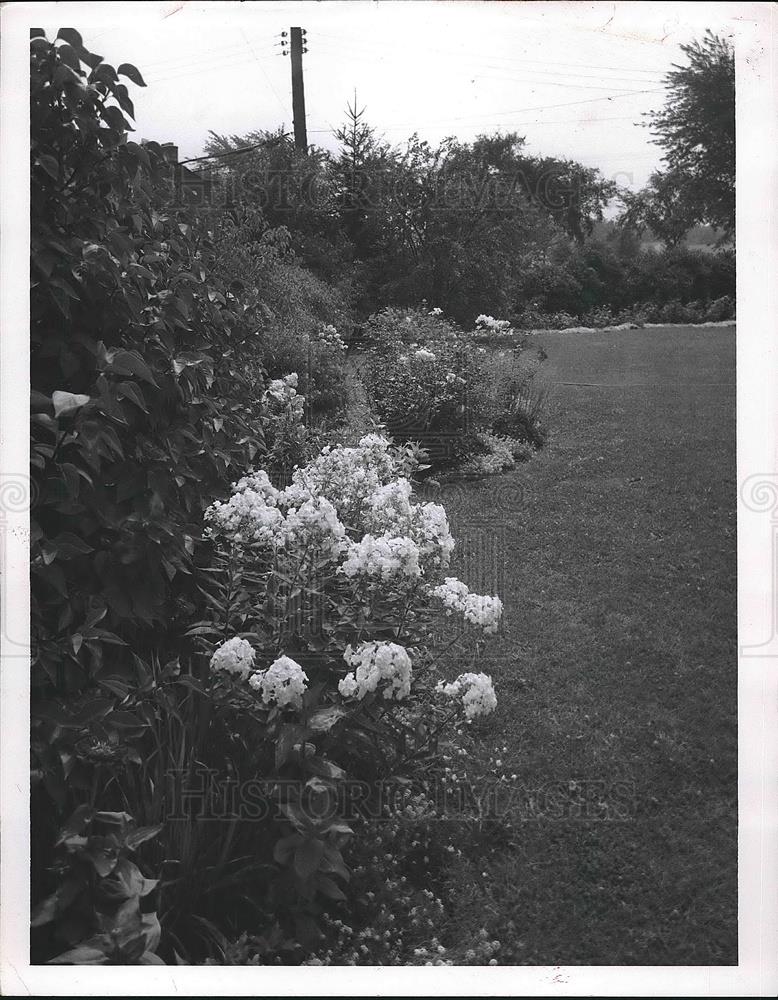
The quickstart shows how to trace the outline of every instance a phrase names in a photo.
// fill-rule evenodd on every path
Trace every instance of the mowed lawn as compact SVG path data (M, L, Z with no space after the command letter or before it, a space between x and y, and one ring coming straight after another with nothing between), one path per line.
M611 818L587 818L571 808L559 818L519 819L508 834L496 824L493 846L486 835L481 856L466 851L450 870L449 940L459 947L482 925L501 942L500 964L734 964L737 960L737 853L735 328L728 328L653 329L593 334L552 333L538 337L548 352L547 381L553 386L547 414L551 435L543 453L511 474L444 486L439 494L461 543L454 572L484 586L493 578L506 605L503 633L480 668L493 674L500 704L477 737L483 752L501 760L494 770L526 789L562 789L596 788ZM627 808L608 809L626 795Z

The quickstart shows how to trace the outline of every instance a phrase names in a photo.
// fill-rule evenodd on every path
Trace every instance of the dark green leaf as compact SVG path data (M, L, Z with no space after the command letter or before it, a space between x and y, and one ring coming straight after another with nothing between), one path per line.
M77 73L80 73L80 63L79 58L75 50L71 45L67 43L57 47L58 54L63 63Z
M303 882L309 880L319 868L324 855L324 844L321 840L314 838L307 838L297 845L294 855L294 871Z
M129 850L136 850L139 845L154 838L160 833L163 828L162 824L157 825L141 827L129 834L126 838L126 845Z
M59 165L56 158L47 154L38 154L36 158L36 163L51 177L55 180L59 180Z
M348 712L343 707L336 705L319 709L312 713L308 720L308 726L314 732L328 732L338 721L347 716Z
M319 875L316 880L316 889L332 900L343 901L347 898L343 891L337 885L334 881L326 876Z
M145 87L146 85L140 73L134 65L125 63L118 66L118 74L128 77L132 82L141 87Z
M83 42L82 37L76 29L68 27L60 28L56 37L64 41L78 49L83 48ZM37 29L42 34L44 33L39 29Z
M120 398L127 398L147 414L149 412L141 388L134 383L128 382L120 382L117 388L117 396Z

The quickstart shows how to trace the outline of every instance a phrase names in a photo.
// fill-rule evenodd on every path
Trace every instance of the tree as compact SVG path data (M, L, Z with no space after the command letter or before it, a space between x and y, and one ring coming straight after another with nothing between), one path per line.
M689 194L690 180L676 169L665 172L656 172L651 175L645 188L637 192L624 191L621 196L625 206L625 210L619 220L625 231L641 231L648 228L669 248L677 246L686 234L698 221Z
M707 223L721 229L728 235L734 231L735 193L735 81L734 52L730 43L708 31L703 39L681 47L689 65L675 67L665 78L669 93L663 109L652 114L650 126L658 144L663 147L667 171L652 179L656 200L667 202L669 189L676 189L684 204L684 214L689 220L688 230L695 222Z

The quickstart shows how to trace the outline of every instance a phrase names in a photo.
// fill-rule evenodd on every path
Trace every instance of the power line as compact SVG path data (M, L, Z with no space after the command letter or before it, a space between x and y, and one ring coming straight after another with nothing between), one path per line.
M247 54L244 58L234 58L214 57L215 61L208 63L201 61L192 64L190 68L179 67L184 72L177 72L171 75L158 77L151 77L147 78L149 84L156 84L184 78L202 73L209 73L237 66L244 66L258 57Z
M601 118L585 119L568 119L545 121L534 120L511 123L514 127L529 126L541 126L567 124L580 125L586 125L603 122L634 120L635 115L627 115L625 116L610 116ZM311 133L323 133L335 130L331 127L327 129L321 128L308 129ZM410 122L408 125L390 126L385 127L388 129L396 129L410 127Z
M533 83L544 86L561 87L565 89L590 90L611 90L614 85L619 86L617 79L608 80L608 85L604 85L603 77L585 77L585 79L597 79L601 82L596 84L576 81L571 76L564 74L550 73L544 74L544 71L533 72L533 76L529 77L502 76L478 71L474 75L480 79L491 79L508 82L521 83ZM357 54L352 57L362 60L374 62L373 58L367 53ZM565 77L568 82L561 82L555 79L547 79L546 76ZM633 84L640 84L646 82L641 80L633 79L625 82ZM623 85L620 89L627 89Z
M169 59L157 60L150 62L144 62L142 68L143 72L161 67L165 69L170 68L179 68L193 64L202 60L194 58L191 52L177 58ZM206 57L219 57L226 56L241 51L244 46L241 44L232 44L228 46L211 50Z
M605 71L639 73L657 76L663 76L666 70L649 70L636 67L616 67L547 59L533 59L522 54L510 55L503 55L489 51L486 58L500 60L510 63L530 63L542 65L557 65L570 68L578 67ZM425 46L426 50L455 56L460 59L481 61L483 65L488 65L482 56L470 50L459 50L445 49L434 45L430 47ZM384 51L390 43L384 43L374 39L366 40L361 39L351 42L356 48L361 49L367 44L378 50ZM318 31L314 35L315 39L322 38L331 39L338 42L341 47L345 40L341 37ZM508 68L503 66L493 66L499 69Z
M540 75L547 77L562 77L574 82L575 78L596 80L609 86L602 89L610 89L610 85L617 84L621 81L634 84L644 84L649 81L634 76L630 77L621 77L605 76L601 73L596 75L576 72L559 72L552 70L532 69L533 79ZM497 66L482 61L478 69L472 71L475 76L520 81L515 77L509 77L482 72L480 67L504 71L512 68L508 66ZM336 54L342 58L343 54L343 47L327 44L323 47L317 43L317 49L327 54ZM371 53L356 51L348 51L349 59L356 59L366 61L375 61L375 57ZM571 81L570 86L585 86ZM519 63L525 60L517 61L517 69ZM468 70L467 76L472 72Z
M273 84L257 56L254 53L254 57L261 71L277 100L282 110L282 114L288 112L288 105L284 105L280 97ZM253 48L241 25L240 30L248 47L253 55Z
M616 99L642 94L663 93L663 89L648 89L645 90L614 94L610 96L585 99L579 101L565 102L557 104L536 106L510 110L488 112L484 114L461 116L420 123L408 122L385 126L381 126L385 131L399 128L431 126L456 121L468 120L474 118L481 118L507 114L511 115L534 111L540 111Z

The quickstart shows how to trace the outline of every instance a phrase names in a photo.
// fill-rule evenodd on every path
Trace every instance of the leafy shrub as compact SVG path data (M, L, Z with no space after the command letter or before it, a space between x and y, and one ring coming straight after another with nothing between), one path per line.
M194 549L202 513L224 481L264 452L260 400L243 360L256 327L222 280L202 265L209 237L162 207L163 161L157 145L140 146L126 138L133 103L114 69L84 49L77 32L64 28L55 44L38 34L31 41L32 276L31 305L32 434L31 463L38 501L32 517L32 595L36 685L75 688L101 675L104 644L113 646L112 664L129 660L123 643L162 645L199 600L192 574ZM138 84L143 80L133 66L124 66L121 73Z
M404 441L417 441L427 451L432 465L442 467L454 464L471 453L475 445L475 435L482 426L487 405L483 364L480 356L465 344L456 345L446 341L426 341L425 346L409 346L406 350L385 348L372 353L362 367L362 374L372 406L391 434Z
M63 761L69 761L71 792L90 816L97 796L103 810L124 806L157 834L143 846L147 869L163 874L157 905L163 935L157 952L164 961L222 959L228 940L249 929L266 928L285 961L296 961L319 940L322 913L344 898L350 875L345 854L355 832L343 807L351 802L350 779L371 790L378 780L409 774L434 751L438 735L455 719L489 713L496 703L489 678L467 672L450 685L440 680L435 635L445 629L451 649L473 664L500 619L500 600L476 595L453 578L442 580L453 543L442 507L413 502L409 479L419 464L413 448L392 448L375 434L355 448L332 448L296 473L284 491L273 487L264 471L238 481L228 501L211 507L206 517L216 550L207 586L209 615L189 630L205 653L165 664L133 657L133 671L105 678L110 697L55 699L36 710L34 736L41 792L62 782ZM44 879L40 896L64 891Z
M515 325L525 329L560 329L579 325L600 326L629 322L645 303L654 303L657 307L676 302L684 305L709 303L723 296L735 294L734 254L728 250L707 252L680 247L658 251L637 249L633 246L595 240L580 246L556 243L551 249L549 258L541 260L529 259L514 291ZM614 317L596 322L598 315Z
M459 470L462 474L480 476L500 473L514 467L516 463L529 460L533 453L533 447L525 441L497 435L487 432L482 432L478 434L478 443L482 450L480 454L473 455Z
M361 372L373 407L390 432L401 439L419 441L428 453L433 466L442 467L457 465L471 456L485 453L483 433L491 431L540 447L546 437L540 422L544 396L533 388L533 382L546 355L542 349L530 349L529 341L507 321L480 314L475 330L466 333L443 318L438 310L387 309L369 320L367 326L372 346ZM510 352L501 351L498 356L489 354L484 345L510 345Z
M575 319L567 314L548 313L526 310L514 322L519 329L566 329L580 326L594 328L615 327L627 325L640 327L648 323L676 323L695 324L735 320L735 302L733 296L725 295L709 303L697 300L686 303L676 300L659 304L655 302L644 302L635 306L614 311L608 306L598 306Z
M704 313L705 321L712 322L719 322L735 318L735 303L732 296L727 295L716 299L707 306Z
M542 448L548 433L543 422L547 393L542 381L542 367L546 357L544 349L520 340L519 345L493 352L484 361L487 372L486 389L488 402L486 426L491 434L522 443L527 447L521 448L522 460L530 456L533 450Z
M395 349L402 345L423 345L441 341L457 341L462 336L459 328L449 320L443 318L440 308L430 309L392 306L370 316L364 326L363 341L365 345L387 352Z
M345 348L332 339L323 335L324 327L315 328L309 333L296 332L291 329L271 324L263 331L261 347L262 364L271 378L279 378L292 371L297 373L300 381L300 390L307 402L306 421L316 422L339 413L345 405L346 393Z
M261 296L267 313L260 349L262 362L270 375L276 377L290 371L297 371L301 380L301 390L307 397L310 417L314 419L334 414L343 408L345 400L344 340L340 334L351 327L350 312L345 301L338 292L295 263L285 262L276 264L265 273ZM324 333L331 330L336 334Z
M285 227L269 228L264 215L259 209L244 206L219 216L214 224L213 267L235 286L236 282L243 298L251 304L258 319L257 331L252 343L253 357L274 379L293 371L298 373L301 391L307 398L307 420L317 420L340 411L345 404L344 341L338 336L325 335L324 330L344 331L351 328L351 311L346 297L334 287L328 285L297 262L291 250L292 236Z
M192 767L199 728L182 724L194 693L175 679L183 632L202 611L202 513L240 471L263 456L270 468L301 443L300 422L291 401L270 402L254 344L263 315L256 301L214 265L218 250L205 226L171 206L163 158L157 144L139 145L126 139L133 105L121 76L143 86L141 74L127 63L117 71L86 50L76 30L63 28L53 44L36 30L31 41L31 318L32 374L31 463L36 503L31 520L33 674L32 739L33 794L32 903L67 891L52 884L51 856L67 816L80 807L94 813L96 822L127 810L140 821L158 825L164 821L166 767ZM130 897L118 916L99 906L103 883L91 880L77 926L41 945L42 960L97 934L118 934L121 959L154 961L139 950L138 912ZM195 827L165 824L159 842L171 850L158 854L157 842L142 845L153 871L164 861L195 867L173 885L198 887L203 871L235 873L229 837L196 846ZM118 959L101 940L90 943L110 962ZM82 868L75 841L61 845ZM166 925L187 909L185 893Z
M49 959L49 964L88 964L149 965L164 964L155 952L160 940L161 930L157 914L146 905L159 880L146 878L131 857L139 846L157 835L161 827L138 828L127 813L98 811L84 804L76 810L64 826L57 841L62 880L55 892L39 903L32 914L33 952L41 944L35 938L36 928L48 931L48 950L67 949Z

